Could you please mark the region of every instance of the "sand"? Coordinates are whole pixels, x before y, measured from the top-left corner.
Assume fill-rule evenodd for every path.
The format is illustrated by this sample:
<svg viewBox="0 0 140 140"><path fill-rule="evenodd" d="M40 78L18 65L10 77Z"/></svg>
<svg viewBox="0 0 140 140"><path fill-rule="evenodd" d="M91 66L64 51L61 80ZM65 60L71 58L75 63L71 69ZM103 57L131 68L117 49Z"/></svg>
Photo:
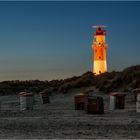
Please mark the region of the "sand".
<svg viewBox="0 0 140 140"><path fill-rule="evenodd" d="M20 111L19 106L19 96L17 95L1 96L0 99L1 103L0 120L0 138L7 139L50 139L54 138L65 139L89 139L93 138L102 139L140 139L140 113L136 113L135 106L135 102L133 101L133 97L129 92L126 98L126 108L123 110L116 110L112 112L109 111L109 96L102 93L98 93L98 95L103 96L104 100L105 108L105 114L100 115L96 114L86 114L85 111L78 110L78 111L74 109L74 96L78 91L72 91L67 94L63 95L64 94L54 95L51 98L51 103L47 104L42 104L39 94L34 96L35 101L34 104L34 111Z"/></svg>

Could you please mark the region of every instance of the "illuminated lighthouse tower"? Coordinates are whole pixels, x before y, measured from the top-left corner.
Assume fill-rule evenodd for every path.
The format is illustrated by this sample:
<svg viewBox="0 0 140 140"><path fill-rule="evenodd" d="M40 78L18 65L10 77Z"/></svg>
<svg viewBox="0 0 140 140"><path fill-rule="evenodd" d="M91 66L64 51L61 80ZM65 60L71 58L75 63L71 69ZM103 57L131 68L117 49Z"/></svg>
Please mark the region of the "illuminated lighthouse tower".
<svg viewBox="0 0 140 140"><path fill-rule="evenodd" d="M93 69L93 73L95 73L95 75L98 75L107 71L107 67L106 56L106 51L107 47L106 40L106 31L104 29L105 26L92 26L97 29L96 30L94 34L94 38L92 47L94 52L94 62Z"/></svg>

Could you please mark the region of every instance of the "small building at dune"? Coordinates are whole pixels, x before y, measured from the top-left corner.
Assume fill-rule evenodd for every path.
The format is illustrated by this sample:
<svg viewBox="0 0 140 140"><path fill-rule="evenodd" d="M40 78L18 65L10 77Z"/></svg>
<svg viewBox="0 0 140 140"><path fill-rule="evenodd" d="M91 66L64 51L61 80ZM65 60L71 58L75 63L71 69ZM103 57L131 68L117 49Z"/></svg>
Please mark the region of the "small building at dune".
<svg viewBox="0 0 140 140"><path fill-rule="evenodd" d="M20 99L20 109L21 111L26 110L33 110L33 94L31 93L21 92L19 93Z"/></svg>
<svg viewBox="0 0 140 140"><path fill-rule="evenodd" d="M122 92L112 92L114 93L110 93L110 111L112 111L116 109L124 109L125 107L125 98L126 94Z"/></svg>

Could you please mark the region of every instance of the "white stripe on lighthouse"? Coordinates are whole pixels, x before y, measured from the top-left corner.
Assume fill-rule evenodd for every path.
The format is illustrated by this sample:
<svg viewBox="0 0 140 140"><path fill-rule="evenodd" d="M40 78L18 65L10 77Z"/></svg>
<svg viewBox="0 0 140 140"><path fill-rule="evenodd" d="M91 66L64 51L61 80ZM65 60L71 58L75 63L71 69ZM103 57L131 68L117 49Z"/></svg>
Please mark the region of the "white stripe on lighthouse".
<svg viewBox="0 0 140 140"><path fill-rule="evenodd" d="M96 75L103 73L107 71L107 65L106 60L102 61L104 60L96 60L98 61L94 60L94 66L93 70Z"/></svg>

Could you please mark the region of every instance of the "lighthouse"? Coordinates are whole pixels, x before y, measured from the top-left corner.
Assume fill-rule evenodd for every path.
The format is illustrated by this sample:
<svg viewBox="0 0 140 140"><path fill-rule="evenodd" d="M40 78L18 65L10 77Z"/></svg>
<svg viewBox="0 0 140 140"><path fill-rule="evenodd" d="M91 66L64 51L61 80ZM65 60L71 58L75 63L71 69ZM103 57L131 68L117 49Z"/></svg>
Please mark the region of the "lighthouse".
<svg viewBox="0 0 140 140"><path fill-rule="evenodd" d="M106 40L106 31L104 30L105 26L94 26L92 27L96 28L96 30L94 34L93 44L92 46L94 54L93 63L93 73L95 73L95 75L98 75L102 73L107 72L107 67L106 52L107 47Z"/></svg>

